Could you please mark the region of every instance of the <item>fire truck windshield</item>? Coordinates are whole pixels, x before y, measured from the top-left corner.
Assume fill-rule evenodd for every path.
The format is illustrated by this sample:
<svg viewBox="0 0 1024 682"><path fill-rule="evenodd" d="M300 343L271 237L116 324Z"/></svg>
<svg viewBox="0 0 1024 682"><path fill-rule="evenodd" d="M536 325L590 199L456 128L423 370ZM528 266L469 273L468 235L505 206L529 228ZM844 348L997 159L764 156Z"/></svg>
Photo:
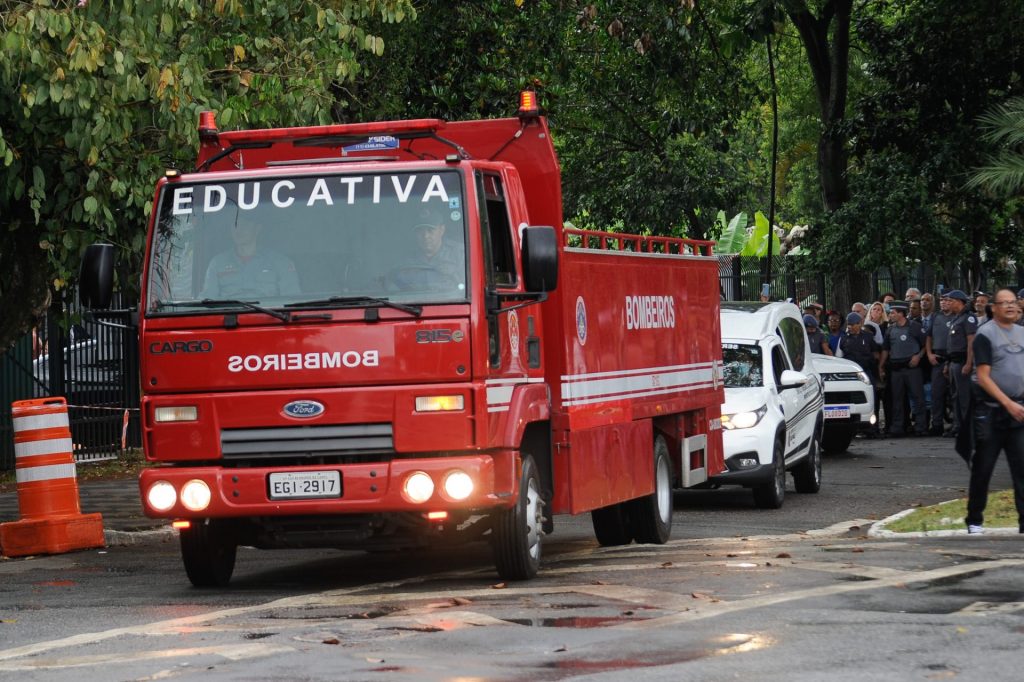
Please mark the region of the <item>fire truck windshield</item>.
<svg viewBox="0 0 1024 682"><path fill-rule="evenodd" d="M457 171L440 170L367 174L263 175L242 180L168 183L161 190L148 268L147 311L151 314L206 314L222 300L226 309L239 307L230 301L241 301L266 308L334 306L339 301L384 301L409 304L461 302L468 298L463 184Z"/></svg>

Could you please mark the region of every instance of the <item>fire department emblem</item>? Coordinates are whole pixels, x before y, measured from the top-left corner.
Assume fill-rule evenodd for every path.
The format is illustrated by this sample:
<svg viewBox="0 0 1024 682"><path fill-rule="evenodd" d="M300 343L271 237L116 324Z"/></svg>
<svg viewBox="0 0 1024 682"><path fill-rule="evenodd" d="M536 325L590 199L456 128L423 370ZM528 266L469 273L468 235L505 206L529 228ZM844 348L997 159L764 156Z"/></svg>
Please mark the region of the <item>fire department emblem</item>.
<svg viewBox="0 0 1024 682"><path fill-rule="evenodd" d="M513 357L519 356L520 336L518 318L516 311L512 311L508 313L508 327L509 345Z"/></svg>
<svg viewBox="0 0 1024 682"><path fill-rule="evenodd" d="M585 345L588 331L585 304L582 296L579 296L576 301L576 329L578 338L581 345Z"/></svg>

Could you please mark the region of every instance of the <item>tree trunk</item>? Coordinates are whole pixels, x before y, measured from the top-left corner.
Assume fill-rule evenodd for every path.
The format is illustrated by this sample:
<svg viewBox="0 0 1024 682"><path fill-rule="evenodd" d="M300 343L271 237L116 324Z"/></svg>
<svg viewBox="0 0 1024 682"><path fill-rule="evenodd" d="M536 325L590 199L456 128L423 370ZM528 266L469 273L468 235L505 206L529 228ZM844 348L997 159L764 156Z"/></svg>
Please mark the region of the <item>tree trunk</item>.
<svg viewBox="0 0 1024 682"><path fill-rule="evenodd" d="M46 308L50 297L46 273L49 272L44 251L39 248L39 238L33 229L24 226L0 236L0 353L5 352L29 330Z"/></svg>
<svg viewBox="0 0 1024 682"><path fill-rule="evenodd" d="M840 133L841 123L844 119L847 96L850 19L852 10L852 0L829 0L822 8L820 17L815 17L803 0L782 0L788 15L797 29L805 49L815 86L815 91L821 118L821 133L818 146L818 167L823 206L827 213L834 211L848 199L846 139ZM831 44L829 38L830 24L832 28Z"/></svg>

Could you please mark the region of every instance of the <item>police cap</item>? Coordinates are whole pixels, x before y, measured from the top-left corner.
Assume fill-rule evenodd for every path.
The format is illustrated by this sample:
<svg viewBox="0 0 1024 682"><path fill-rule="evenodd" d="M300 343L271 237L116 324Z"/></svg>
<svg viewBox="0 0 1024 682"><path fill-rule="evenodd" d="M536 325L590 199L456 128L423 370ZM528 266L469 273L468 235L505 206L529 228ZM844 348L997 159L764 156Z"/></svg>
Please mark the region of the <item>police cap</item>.
<svg viewBox="0 0 1024 682"><path fill-rule="evenodd" d="M960 301L964 303L969 303L970 299L964 292L958 289L954 289L944 293L942 296L942 298Z"/></svg>

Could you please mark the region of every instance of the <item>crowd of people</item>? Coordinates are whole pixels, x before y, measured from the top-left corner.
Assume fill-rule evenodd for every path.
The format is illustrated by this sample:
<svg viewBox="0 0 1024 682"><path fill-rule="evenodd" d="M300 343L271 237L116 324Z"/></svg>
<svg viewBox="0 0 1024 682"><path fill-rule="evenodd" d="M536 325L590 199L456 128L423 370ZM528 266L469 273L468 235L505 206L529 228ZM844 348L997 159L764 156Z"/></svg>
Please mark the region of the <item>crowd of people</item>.
<svg viewBox="0 0 1024 682"><path fill-rule="evenodd" d="M935 295L910 287L900 301L894 292L885 292L878 302L853 304L849 312L827 311L818 302L804 302L803 317L812 352L847 358L857 363L870 378L875 388L877 423L867 438L900 438L913 435L952 438L971 471L966 523L969 533L982 533L988 488L999 453L1005 451L1013 480L1020 530L1024 534L1024 315L1024 291L1003 288L993 293L975 291L971 297L961 290L939 290L937 309Z"/></svg>

